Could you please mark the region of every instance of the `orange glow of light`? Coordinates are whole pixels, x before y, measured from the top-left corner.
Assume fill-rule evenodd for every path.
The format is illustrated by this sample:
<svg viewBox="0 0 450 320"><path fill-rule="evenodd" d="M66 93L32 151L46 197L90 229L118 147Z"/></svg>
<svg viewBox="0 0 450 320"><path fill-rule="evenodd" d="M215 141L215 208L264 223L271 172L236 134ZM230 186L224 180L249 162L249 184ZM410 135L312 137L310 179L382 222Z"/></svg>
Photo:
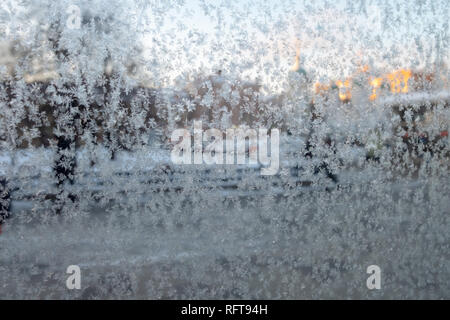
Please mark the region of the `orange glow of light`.
<svg viewBox="0 0 450 320"><path fill-rule="evenodd" d="M364 65L360 67L359 70L360 72L365 73L369 71L369 67L368 65Z"/></svg>
<svg viewBox="0 0 450 320"><path fill-rule="evenodd" d="M316 82L314 85L314 91L316 94L320 94L324 93L330 89L330 86L328 85L323 84L319 82Z"/></svg>
<svg viewBox="0 0 450 320"><path fill-rule="evenodd" d="M370 84L372 87L372 93L370 97L368 98L372 101L376 99L377 97L377 96L376 92L377 88L381 87L381 86L383 82L383 78L377 77L379 78L375 78L371 79Z"/></svg>
<svg viewBox="0 0 450 320"><path fill-rule="evenodd" d="M395 72L386 75L386 77L390 83L391 92L394 93L407 93L408 91L408 81L412 74L411 70L407 70L401 69L402 70L393 71Z"/></svg>
<svg viewBox="0 0 450 320"><path fill-rule="evenodd" d="M300 44L299 40L297 40L296 45L296 53L295 62L293 66L292 66L290 70L295 72L299 70L300 68L300 56L301 52L300 48Z"/></svg>
<svg viewBox="0 0 450 320"><path fill-rule="evenodd" d="M409 92L409 81L413 75L412 71L407 69L400 69L381 76L371 76L367 75L369 78L369 84L371 88L371 92L369 99L373 101L378 98L380 89L384 83L388 83L390 86L390 91L393 93L405 93ZM345 80L340 80L334 81L334 83L338 89L338 95L340 100L344 102L351 100L352 94L353 76L351 76ZM314 90L315 94L324 94L333 87L333 83L328 85L317 82L314 85ZM370 69L366 64L358 68L358 73L368 73Z"/></svg>
<svg viewBox="0 0 450 320"><path fill-rule="evenodd" d="M339 80L335 82L336 85L339 89L339 99L342 101L346 101L350 100L352 96L351 93L351 83L350 79L348 79L344 81Z"/></svg>

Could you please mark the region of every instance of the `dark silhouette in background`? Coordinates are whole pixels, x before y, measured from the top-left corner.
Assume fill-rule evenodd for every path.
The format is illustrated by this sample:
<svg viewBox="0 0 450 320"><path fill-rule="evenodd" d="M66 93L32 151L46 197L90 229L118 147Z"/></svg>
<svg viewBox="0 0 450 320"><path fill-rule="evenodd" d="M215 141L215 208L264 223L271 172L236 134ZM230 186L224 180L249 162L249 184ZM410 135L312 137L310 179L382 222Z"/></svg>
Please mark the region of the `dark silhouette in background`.
<svg viewBox="0 0 450 320"><path fill-rule="evenodd" d="M10 189L9 191L7 180L3 178L0 178L0 234L1 232L1 226L6 218L8 218L10 214Z"/></svg>

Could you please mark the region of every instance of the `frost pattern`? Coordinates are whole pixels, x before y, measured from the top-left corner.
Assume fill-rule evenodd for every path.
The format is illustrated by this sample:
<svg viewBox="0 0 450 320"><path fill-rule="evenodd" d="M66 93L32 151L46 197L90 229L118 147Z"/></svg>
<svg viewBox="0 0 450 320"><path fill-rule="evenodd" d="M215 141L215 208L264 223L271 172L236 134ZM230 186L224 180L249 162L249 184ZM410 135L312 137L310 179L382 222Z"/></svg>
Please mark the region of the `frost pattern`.
<svg viewBox="0 0 450 320"><path fill-rule="evenodd" d="M0 298L190 298L246 299L309 298L450 298L449 231L450 184L448 132L450 94L448 1L244 1L38 0L4 0L0 8L0 218L3 223L0 238ZM258 167L247 165L173 165L170 155L174 142L169 137L177 127L192 130L194 121L201 121L205 129L252 128L280 129L280 171L275 176L261 176ZM68 265L79 265L82 271L82 290L68 290L65 285ZM367 266L375 264L382 269L382 289L371 291L366 288Z"/></svg>

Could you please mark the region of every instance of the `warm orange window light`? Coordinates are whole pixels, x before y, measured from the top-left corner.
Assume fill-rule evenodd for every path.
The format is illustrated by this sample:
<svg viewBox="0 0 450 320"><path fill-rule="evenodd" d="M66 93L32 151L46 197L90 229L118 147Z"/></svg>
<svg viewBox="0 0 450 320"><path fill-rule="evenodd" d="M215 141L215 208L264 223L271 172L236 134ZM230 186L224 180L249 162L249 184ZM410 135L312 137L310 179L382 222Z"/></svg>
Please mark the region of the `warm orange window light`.
<svg viewBox="0 0 450 320"><path fill-rule="evenodd" d="M352 96L351 93L351 83L349 79L348 79L344 81L339 80L335 83L336 85L339 89L339 97L341 101L346 101L350 100Z"/></svg>
<svg viewBox="0 0 450 320"><path fill-rule="evenodd" d="M320 94L325 92L330 89L330 87L329 85L321 84L320 82L316 82L314 86L314 90L316 94Z"/></svg>
<svg viewBox="0 0 450 320"><path fill-rule="evenodd" d="M372 101L376 99L377 97L377 96L376 92L377 88L381 87L381 86L383 82L383 78L374 78L370 80L370 84L372 87L372 93L370 97L369 97Z"/></svg>
<svg viewBox="0 0 450 320"><path fill-rule="evenodd" d="M400 92L404 93L408 92L408 81L412 74L410 70L404 70L402 69L386 75L386 78L389 80L390 84L391 92L394 93L400 93Z"/></svg>

